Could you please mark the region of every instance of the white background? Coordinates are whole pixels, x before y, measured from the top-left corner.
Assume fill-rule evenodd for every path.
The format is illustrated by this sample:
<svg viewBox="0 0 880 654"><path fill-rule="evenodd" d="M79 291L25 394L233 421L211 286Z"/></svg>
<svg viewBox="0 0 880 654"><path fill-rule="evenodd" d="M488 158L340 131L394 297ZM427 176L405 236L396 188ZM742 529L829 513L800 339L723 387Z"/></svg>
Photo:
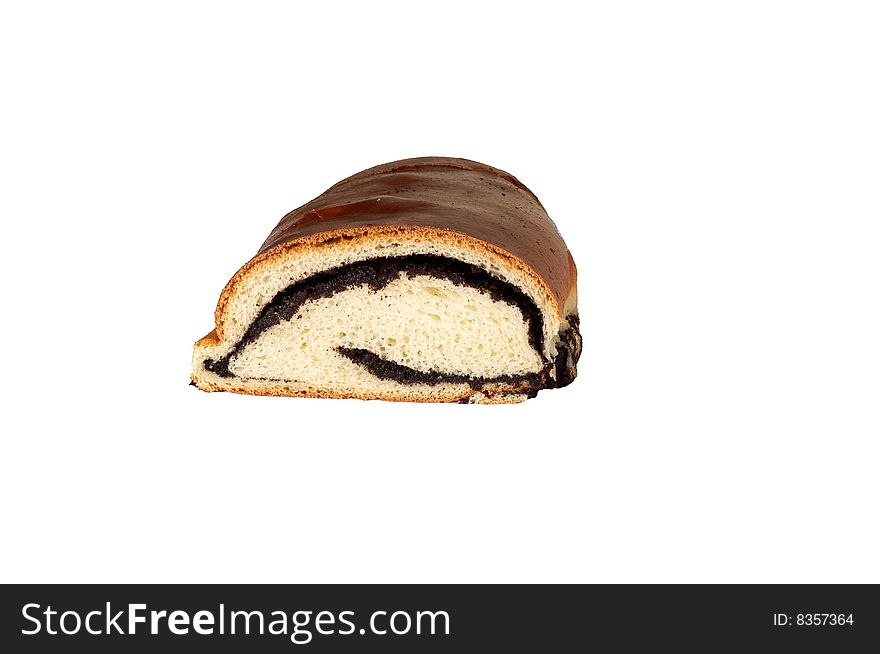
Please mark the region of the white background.
<svg viewBox="0 0 880 654"><path fill-rule="evenodd" d="M880 433L880 22L873 2L470 3L23 3L0 11L2 290L2 441L0 575L2 581L209 582L880 582L878 517ZM343 177L374 164L420 154L462 156L507 169L538 193L577 260L585 347L576 383L518 406L434 406L204 394L187 385L192 342L212 329L215 300L228 278L252 255L280 217Z"/></svg>

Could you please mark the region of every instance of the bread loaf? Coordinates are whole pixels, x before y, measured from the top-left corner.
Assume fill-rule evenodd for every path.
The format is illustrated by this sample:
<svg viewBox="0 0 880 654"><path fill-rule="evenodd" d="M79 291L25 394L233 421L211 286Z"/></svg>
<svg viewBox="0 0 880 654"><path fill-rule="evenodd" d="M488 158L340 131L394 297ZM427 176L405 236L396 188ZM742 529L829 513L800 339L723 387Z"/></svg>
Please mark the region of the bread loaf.
<svg viewBox="0 0 880 654"><path fill-rule="evenodd" d="M240 268L222 291L215 313L215 329L194 345L192 380L201 390L266 395L476 403L519 402L543 389L565 386L574 379L581 345L577 313L576 267L562 238L535 195L511 174L465 159L430 157L393 162L371 168L341 181L314 200L284 216L254 257Z"/></svg>

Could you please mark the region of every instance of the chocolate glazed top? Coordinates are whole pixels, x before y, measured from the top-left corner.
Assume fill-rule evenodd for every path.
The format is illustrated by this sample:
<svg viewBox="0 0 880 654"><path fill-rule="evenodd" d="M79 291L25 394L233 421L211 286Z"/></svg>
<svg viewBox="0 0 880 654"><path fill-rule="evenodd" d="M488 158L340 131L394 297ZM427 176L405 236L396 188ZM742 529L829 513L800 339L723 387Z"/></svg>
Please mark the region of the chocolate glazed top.
<svg viewBox="0 0 880 654"><path fill-rule="evenodd" d="M337 183L317 198L284 216L261 247L260 254L280 244L320 232L373 225L416 226L439 228L467 235L495 245L520 259L534 269L546 282L562 309L575 281L576 269L562 237L536 196L512 175L487 165L464 159L440 157L423 157L392 162L365 170Z"/></svg>

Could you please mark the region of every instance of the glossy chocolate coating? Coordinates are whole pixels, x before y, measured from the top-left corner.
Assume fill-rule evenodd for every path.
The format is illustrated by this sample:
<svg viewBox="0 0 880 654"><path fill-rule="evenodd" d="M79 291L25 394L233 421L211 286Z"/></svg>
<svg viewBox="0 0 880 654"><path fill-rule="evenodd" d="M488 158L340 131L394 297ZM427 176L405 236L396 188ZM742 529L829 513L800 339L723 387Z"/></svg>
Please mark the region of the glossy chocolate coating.
<svg viewBox="0 0 880 654"><path fill-rule="evenodd" d="M526 263L542 277L562 308L574 284L575 268L563 239L536 196L513 176L495 168L465 159L438 157L425 157L387 163L358 173L336 184L317 198L284 216L260 249L262 253L280 244L320 232L373 225L418 226L444 229L470 236L495 245Z"/></svg>

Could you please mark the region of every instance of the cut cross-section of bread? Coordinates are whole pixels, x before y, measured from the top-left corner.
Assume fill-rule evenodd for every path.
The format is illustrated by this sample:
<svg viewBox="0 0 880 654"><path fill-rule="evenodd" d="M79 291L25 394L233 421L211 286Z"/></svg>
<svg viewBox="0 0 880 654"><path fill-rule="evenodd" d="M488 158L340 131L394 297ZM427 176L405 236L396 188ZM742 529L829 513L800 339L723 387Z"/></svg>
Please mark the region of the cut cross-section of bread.
<svg viewBox="0 0 880 654"><path fill-rule="evenodd" d="M541 389L565 386L574 379L581 345L577 314L576 269L564 241L537 198L513 176L492 167L462 159L432 157L400 161L378 166L349 177L281 220L256 255L237 272L223 290L215 314L216 328L194 345L192 380L202 390L272 395L450 402L498 403L523 401Z"/></svg>

